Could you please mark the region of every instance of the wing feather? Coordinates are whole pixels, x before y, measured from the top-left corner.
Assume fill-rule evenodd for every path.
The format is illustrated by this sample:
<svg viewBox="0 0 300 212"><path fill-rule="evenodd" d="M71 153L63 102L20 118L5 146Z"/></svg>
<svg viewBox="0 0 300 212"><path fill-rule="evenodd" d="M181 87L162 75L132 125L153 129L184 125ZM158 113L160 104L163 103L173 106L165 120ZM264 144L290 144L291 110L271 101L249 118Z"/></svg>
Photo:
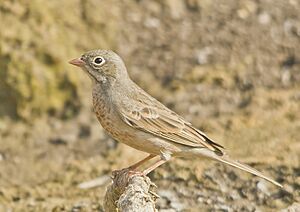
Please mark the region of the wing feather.
<svg viewBox="0 0 300 212"><path fill-rule="evenodd" d="M143 98L135 102L134 106L123 103L119 110L119 114L124 121L132 127L152 134L156 136L164 138L177 144L192 147L204 147L209 149L215 152L219 155L223 155L222 146L216 143L199 130L195 128L188 122L174 112L167 108L159 102L153 98L147 95L144 95Z"/></svg>

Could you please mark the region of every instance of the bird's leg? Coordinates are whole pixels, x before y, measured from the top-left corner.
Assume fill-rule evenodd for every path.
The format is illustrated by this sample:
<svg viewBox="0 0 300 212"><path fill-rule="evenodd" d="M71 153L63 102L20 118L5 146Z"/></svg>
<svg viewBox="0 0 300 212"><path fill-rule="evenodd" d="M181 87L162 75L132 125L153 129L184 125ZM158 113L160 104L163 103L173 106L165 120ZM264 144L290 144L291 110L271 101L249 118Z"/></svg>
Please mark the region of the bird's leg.
<svg viewBox="0 0 300 212"><path fill-rule="evenodd" d="M172 153L168 151L164 150L161 150L160 159L148 168L146 169L142 172L145 176L161 165L165 163L171 159L171 157Z"/></svg>
<svg viewBox="0 0 300 212"><path fill-rule="evenodd" d="M140 161L139 161L136 163L126 168L124 168L120 170L116 170L112 172L112 175L115 176L121 173L122 172L126 172L130 175L143 175L143 173L139 171L136 171L137 168L149 160L155 157L157 155L153 155L151 154L149 155L145 158Z"/></svg>
<svg viewBox="0 0 300 212"><path fill-rule="evenodd" d="M129 170L135 170L140 166L149 160L155 157L157 155L153 155L151 154L149 155L145 158L140 161L139 161L136 163L128 167Z"/></svg>
<svg viewBox="0 0 300 212"><path fill-rule="evenodd" d="M145 174L145 176L147 175L155 169L161 165L167 162L167 160L161 159L159 160L152 165L148 168L146 169L142 172L144 176Z"/></svg>

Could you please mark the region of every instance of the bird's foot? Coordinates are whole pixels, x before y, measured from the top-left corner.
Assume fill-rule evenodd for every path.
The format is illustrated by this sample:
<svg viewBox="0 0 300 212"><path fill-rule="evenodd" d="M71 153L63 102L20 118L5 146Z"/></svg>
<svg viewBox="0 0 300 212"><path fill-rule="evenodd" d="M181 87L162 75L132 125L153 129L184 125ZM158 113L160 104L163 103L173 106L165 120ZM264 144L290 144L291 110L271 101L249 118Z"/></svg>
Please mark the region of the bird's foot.
<svg viewBox="0 0 300 212"><path fill-rule="evenodd" d="M123 186L128 184L129 180L134 177L137 176L145 177L144 173L139 171L133 170L129 168L123 168L125 169L117 170L113 171L112 174L112 179L115 185L121 187L119 188L123 188Z"/></svg>
<svg viewBox="0 0 300 212"><path fill-rule="evenodd" d="M118 176L122 175L126 175L127 179L128 178L135 176L144 176L144 173L140 171L135 170L130 168L123 168L125 169L117 170L113 171L112 174L112 178L114 179Z"/></svg>

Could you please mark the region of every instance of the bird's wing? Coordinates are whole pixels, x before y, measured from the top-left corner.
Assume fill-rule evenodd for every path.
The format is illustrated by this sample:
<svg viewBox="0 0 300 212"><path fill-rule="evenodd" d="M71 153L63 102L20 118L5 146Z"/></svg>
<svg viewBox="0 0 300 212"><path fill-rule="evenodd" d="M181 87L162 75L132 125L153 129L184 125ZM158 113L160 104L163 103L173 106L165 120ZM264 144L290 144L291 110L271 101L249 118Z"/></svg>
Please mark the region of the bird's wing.
<svg viewBox="0 0 300 212"><path fill-rule="evenodd" d="M199 130L195 128L188 122L174 112L169 109L155 99L146 94L140 95L138 100L133 100L130 105L122 104L122 107L118 107L121 118L130 126L135 128L155 135L156 136L164 138L177 144L182 145L193 147L204 147L209 149L215 152L219 155L223 155L222 146L216 143Z"/></svg>

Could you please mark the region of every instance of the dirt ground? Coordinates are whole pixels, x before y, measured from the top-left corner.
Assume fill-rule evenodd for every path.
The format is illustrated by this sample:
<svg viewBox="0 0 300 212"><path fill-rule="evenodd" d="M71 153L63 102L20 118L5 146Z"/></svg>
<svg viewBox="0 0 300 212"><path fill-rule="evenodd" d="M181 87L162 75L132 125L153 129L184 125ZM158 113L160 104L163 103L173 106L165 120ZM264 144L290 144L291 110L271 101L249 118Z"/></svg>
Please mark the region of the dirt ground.
<svg viewBox="0 0 300 212"><path fill-rule="evenodd" d="M300 17L300 1L295 0L281 1L212 0L124 1L104 1L90 0L86 6L87 11L101 6L111 9L116 17L116 29L112 35L115 39L114 44L106 44L108 48L112 48L122 56L133 80L152 95L185 118L226 148L229 155L256 168L284 185L284 189L280 189L261 179L215 162L174 159L151 173L150 178L158 187L157 193L161 196L157 204L158 211L243 211L248 212L281 211L294 204L300 203ZM109 181L102 186L86 190L78 188L78 184L103 176L110 176L112 170L124 168L145 156L145 154L118 143L105 134L95 117L91 105L91 86L89 78L72 66L63 65L80 79L75 91L62 110L50 110L28 120L28 115L23 119L4 115L0 115L0 211L103 211L102 202ZM78 44L72 51L64 54L55 52L62 57L59 64L80 55L87 46ZM108 28L101 29L101 22L92 33L101 32L98 37L85 38L83 42L94 48L99 48L92 43L111 36L102 33ZM98 13L83 11L86 26L90 27ZM0 43L0 68L4 67L4 49ZM14 107L14 101L2 101L1 105L7 108ZM84 1L74 1L74 8L82 7ZM0 6L0 14L5 16L7 11ZM73 33L72 27L65 26L66 32ZM71 34L81 40L80 34ZM68 86L57 89L65 90Z"/></svg>

